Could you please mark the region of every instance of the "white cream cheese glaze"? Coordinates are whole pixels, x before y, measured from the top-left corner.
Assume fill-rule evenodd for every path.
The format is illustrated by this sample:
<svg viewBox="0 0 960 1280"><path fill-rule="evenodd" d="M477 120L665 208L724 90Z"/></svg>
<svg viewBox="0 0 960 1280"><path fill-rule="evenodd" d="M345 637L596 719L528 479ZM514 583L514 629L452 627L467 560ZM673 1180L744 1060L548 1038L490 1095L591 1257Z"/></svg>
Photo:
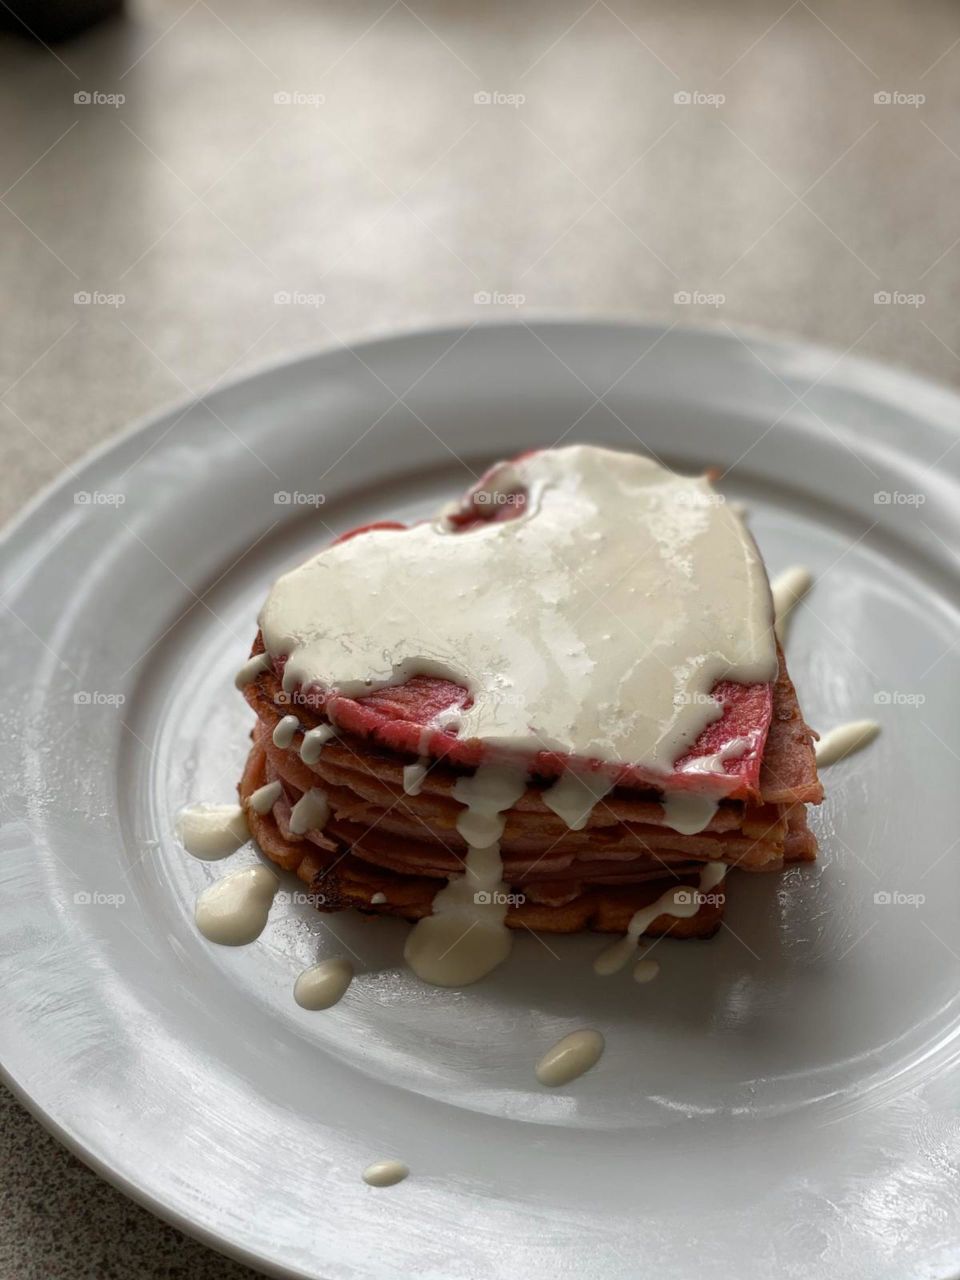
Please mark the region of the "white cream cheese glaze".
<svg viewBox="0 0 960 1280"><path fill-rule="evenodd" d="M400 1161L388 1160L374 1163L367 1167L362 1175L365 1182L372 1187L383 1188L393 1186L409 1177L410 1169Z"/></svg>
<svg viewBox="0 0 960 1280"><path fill-rule="evenodd" d="M526 789L526 772L510 764L481 765L473 776L459 779L452 793L464 806L457 819L457 829L469 846L463 874L454 875L435 897L432 914L420 920L408 934L404 955L412 970L425 981L444 987L461 986L477 981L506 959L512 947L512 935L505 923L509 894L508 886L503 882L499 843L505 824L505 813Z"/></svg>
<svg viewBox="0 0 960 1280"><path fill-rule="evenodd" d="M273 731L272 738L273 743L278 749L285 750L291 746L294 738L301 726L297 717L291 714L280 718Z"/></svg>
<svg viewBox="0 0 960 1280"><path fill-rule="evenodd" d="M640 937L658 916L667 915L677 918L689 918L695 915L702 905L700 896L710 892L722 882L727 870L726 863L717 862L706 864L700 872L699 883L697 890L684 886L669 889L651 904L637 911L629 923L626 935L600 953L594 963L594 971L600 976L608 976L619 971L634 957Z"/></svg>
<svg viewBox="0 0 960 1280"><path fill-rule="evenodd" d="M332 1007L342 999L351 984L354 974L353 964L344 957L335 957L322 961L300 973L294 985L295 1002L305 1009L316 1011L325 1010Z"/></svg>
<svg viewBox="0 0 960 1280"><path fill-rule="evenodd" d="M542 794L543 802L573 830L582 830L587 824L594 808L613 788L613 781L608 776L598 772L580 772L568 770Z"/></svg>
<svg viewBox="0 0 960 1280"><path fill-rule="evenodd" d="M304 734L300 750L300 758L306 765L313 765L319 760L323 746L335 736L336 731L332 726L324 724L311 729Z"/></svg>
<svg viewBox="0 0 960 1280"><path fill-rule="evenodd" d="M770 682L777 673L772 604L762 560L744 524L714 493L707 479L676 476L648 458L587 446L575 446L533 454L494 473L490 492L525 488L530 496L520 517L455 533L430 521L402 531L372 530L327 548L276 582L259 617L268 652L287 656L284 687L317 686L355 697L423 673L452 680L469 689L473 704L459 712L459 736L527 755L546 748L610 764L634 764L665 773L722 710L708 695L719 679ZM426 601L449 601L439 626Z"/></svg>
<svg viewBox="0 0 960 1280"><path fill-rule="evenodd" d="M238 671L234 681L236 688L241 690L264 672L270 668L270 656L266 652L250 658Z"/></svg>
<svg viewBox="0 0 960 1280"><path fill-rule="evenodd" d="M255 790L248 798L248 804L258 815L264 815L270 811L282 793L282 784L278 781L272 781Z"/></svg>
<svg viewBox="0 0 960 1280"><path fill-rule="evenodd" d="M300 836L310 830L322 830L330 816L330 807L325 793L320 788L312 788L302 794L291 810L289 821L290 831Z"/></svg>
<svg viewBox="0 0 960 1280"><path fill-rule="evenodd" d="M558 1087L572 1082L596 1065L602 1055L605 1045L604 1037L597 1030L586 1029L573 1032L564 1037L548 1050L538 1062L535 1073L539 1082L548 1087Z"/></svg>
<svg viewBox="0 0 960 1280"><path fill-rule="evenodd" d="M860 720L841 725L824 734L817 743L815 748L817 765L822 768L834 764L869 745L881 731L881 727L877 722L870 720Z"/></svg>
<svg viewBox="0 0 960 1280"><path fill-rule="evenodd" d="M249 834L244 810L237 804L218 805L198 803L182 810L176 820L175 830L178 838L190 854L202 860L217 860L233 853L247 841Z"/></svg>
<svg viewBox="0 0 960 1280"><path fill-rule="evenodd" d="M771 584L771 589L774 603L775 631L782 646L786 641L788 620L797 604L807 595L813 584L813 575L803 566L795 566L786 570L775 578Z"/></svg>
<svg viewBox="0 0 960 1280"><path fill-rule="evenodd" d="M201 893L196 904L195 919L200 932L211 941L223 945L235 946L248 944L256 939L266 925L271 904L279 885L278 877L265 866L257 865L233 873L215 882Z"/></svg>

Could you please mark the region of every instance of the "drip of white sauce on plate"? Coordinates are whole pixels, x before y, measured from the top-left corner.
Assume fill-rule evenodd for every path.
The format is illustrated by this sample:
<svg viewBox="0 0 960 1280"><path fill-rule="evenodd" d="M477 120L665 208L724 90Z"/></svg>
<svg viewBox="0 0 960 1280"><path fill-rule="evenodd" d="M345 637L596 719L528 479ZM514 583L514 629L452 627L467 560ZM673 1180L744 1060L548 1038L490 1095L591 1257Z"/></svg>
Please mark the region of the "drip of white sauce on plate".
<svg viewBox="0 0 960 1280"><path fill-rule="evenodd" d="M300 749L300 760L307 765L313 765L319 760L323 746L335 736L336 731L332 726L324 724L305 732Z"/></svg>
<svg viewBox="0 0 960 1280"><path fill-rule="evenodd" d="M313 686L354 698L422 674L450 679L469 690L471 703L458 712L460 737L528 755L545 747L579 757L666 772L723 711L708 695L719 679L769 683L777 673L771 598L762 560L743 522L717 498L707 478L678 476L642 456L580 445L534 453L509 468L510 488L518 484L536 496L516 519L485 522L464 533L450 533L427 521L403 530L371 530L329 547L276 581L259 618L268 652L285 656L284 689ZM446 609L441 628L418 601L454 599L471 583L471 607Z"/></svg>
<svg viewBox="0 0 960 1280"><path fill-rule="evenodd" d="M712 862L701 868L698 889L693 889L688 886L681 886L667 890L651 904L638 910L629 922L627 933L619 940L604 950L594 961L594 972L600 976L608 976L621 970L635 954L640 937L659 915L667 915L677 918L690 918L696 914L701 904L701 895L708 893L722 881L727 871L726 863Z"/></svg>
<svg viewBox="0 0 960 1280"><path fill-rule="evenodd" d="M242 689L264 672L270 669L270 656L266 652L250 658L240 669L236 674L234 682L237 689Z"/></svg>
<svg viewBox="0 0 960 1280"><path fill-rule="evenodd" d="M285 750L290 747L297 732L300 728L300 723L297 717L291 714L280 718L273 731L272 738L273 744L279 749Z"/></svg>
<svg viewBox="0 0 960 1280"><path fill-rule="evenodd" d="M372 1187L383 1188L395 1185L407 1178L410 1172L408 1166L396 1160L389 1160L374 1163L367 1167L362 1175L365 1182Z"/></svg>
<svg viewBox="0 0 960 1280"><path fill-rule="evenodd" d="M775 633L782 646L785 643L789 618L795 607L809 592L813 584L813 575L803 566L795 566L786 570L771 582L771 589L774 603Z"/></svg>
<svg viewBox="0 0 960 1280"><path fill-rule="evenodd" d="M570 830L582 830L587 824L594 807L613 789L614 783L612 779L598 772L578 772L569 770L541 794L544 804L562 819Z"/></svg>
<svg viewBox="0 0 960 1280"><path fill-rule="evenodd" d="M512 947L512 935L505 923L509 891L503 880L499 843L506 821L505 813L526 789L526 773L514 765L486 764L479 767L473 776L459 779L452 793L465 807L458 815L456 827L469 846L463 874L452 876L447 885L435 895L432 914L420 920L408 935L404 955L412 970L425 981L444 987L462 986L477 981L506 959Z"/></svg>
<svg viewBox="0 0 960 1280"><path fill-rule="evenodd" d="M310 830L322 830L330 816L330 807L325 793L316 787L303 793L291 810L289 821L290 830L295 834L301 835Z"/></svg>
<svg viewBox="0 0 960 1280"><path fill-rule="evenodd" d="M260 787L249 796L248 804L257 814L264 815L270 811L282 793L282 784L278 781L272 781Z"/></svg>
<svg viewBox="0 0 960 1280"><path fill-rule="evenodd" d="M189 853L202 860L217 860L235 852L250 838L244 810L238 805L195 804L184 809L178 816L175 828L178 839Z"/></svg>
<svg viewBox="0 0 960 1280"><path fill-rule="evenodd" d="M554 1087L565 1085L584 1074L599 1061L605 1046L604 1037L596 1030L587 1029L576 1031L565 1036L543 1055L536 1067L535 1072L538 1081L545 1086Z"/></svg>
<svg viewBox="0 0 960 1280"><path fill-rule="evenodd" d="M257 865L240 870L217 881L202 892L196 902L195 919L199 930L208 940L223 945L235 946L248 944L256 939L264 929L272 902L279 885L278 877L264 866Z"/></svg>
<svg viewBox="0 0 960 1280"><path fill-rule="evenodd" d="M303 971L296 980L294 988L294 998L301 1007L315 1011L328 1009L340 1001L347 991L354 976L353 964L343 957L335 957L323 961Z"/></svg>
<svg viewBox="0 0 960 1280"><path fill-rule="evenodd" d="M633 971L633 977L636 982L640 984L645 984L655 979L660 974L660 966L659 962L651 958L642 958L637 961Z"/></svg>
<svg viewBox="0 0 960 1280"><path fill-rule="evenodd" d="M877 722L870 720L860 720L841 725L828 732L817 742L815 750L817 766L823 768L838 762L870 744L880 732L881 727Z"/></svg>
<svg viewBox="0 0 960 1280"><path fill-rule="evenodd" d="M414 763L403 766L403 790L408 795L415 796L420 794L423 782L430 766L430 759L423 758Z"/></svg>

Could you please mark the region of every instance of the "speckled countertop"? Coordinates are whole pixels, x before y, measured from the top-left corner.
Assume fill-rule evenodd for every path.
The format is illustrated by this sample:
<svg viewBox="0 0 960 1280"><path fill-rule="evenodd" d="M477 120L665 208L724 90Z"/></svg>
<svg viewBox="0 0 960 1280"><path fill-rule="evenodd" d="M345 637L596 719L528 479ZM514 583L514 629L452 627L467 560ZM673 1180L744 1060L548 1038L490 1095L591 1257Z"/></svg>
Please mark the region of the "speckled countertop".
<svg viewBox="0 0 960 1280"><path fill-rule="evenodd" d="M98 442L139 416L284 355L411 327L505 316L582 315L767 327L891 361L960 385L960 226L960 10L947 0L687 3L642 0L468 3L464 0L367 0L311 6L303 0L142 0L128 14L52 51L8 37L0 44L0 106L6 126L0 176L5 339L0 348L0 506L4 517ZM4 1280L237 1277L251 1274L159 1222L70 1157L5 1093L0 1128L0 1277Z"/></svg>

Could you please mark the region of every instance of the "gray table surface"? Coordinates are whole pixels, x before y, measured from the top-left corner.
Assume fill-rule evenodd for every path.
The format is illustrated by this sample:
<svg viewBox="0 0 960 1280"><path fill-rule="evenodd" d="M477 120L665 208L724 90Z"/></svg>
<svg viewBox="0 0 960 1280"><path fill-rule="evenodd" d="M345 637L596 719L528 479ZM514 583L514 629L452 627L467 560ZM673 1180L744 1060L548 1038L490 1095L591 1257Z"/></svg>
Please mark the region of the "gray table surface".
<svg viewBox="0 0 960 1280"><path fill-rule="evenodd" d="M779 0L680 0L494 0L362 0L313 5L304 0L142 0L122 18L52 50L12 38L0 42L0 95L4 341L0 345L0 513L5 517L97 443L139 416L283 356L412 327L504 317L578 315L763 327L894 362L960 385L960 8L943 0ZM252 1275L151 1217L68 1155L6 1093L0 1099L0 1277L17 1280Z"/></svg>

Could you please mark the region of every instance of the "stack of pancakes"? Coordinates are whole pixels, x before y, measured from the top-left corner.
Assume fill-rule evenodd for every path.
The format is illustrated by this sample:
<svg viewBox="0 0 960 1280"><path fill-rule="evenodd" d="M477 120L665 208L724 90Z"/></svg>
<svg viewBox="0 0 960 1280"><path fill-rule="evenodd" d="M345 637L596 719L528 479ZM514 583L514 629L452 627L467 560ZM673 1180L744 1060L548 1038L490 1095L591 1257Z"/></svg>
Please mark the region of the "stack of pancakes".
<svg viewBox="0 0 960 1280"><path fill-rule="evenodd" d="M480 761L458 747L454 730L437 729L439 713L463 700L464 691L444 681L418 676L402 687L354 699L283 689L283 659L272 660L243 690L257 717L252 747L239 788L253 835L268 858L299 875L322 912L349 909L416 920L431 914L434 897L463 867L468 849L455 824L463 807L452 795L457 780L472 773ZM696 891L703 866L719 862L748 872L779 871L787 863L814 859L817 844L806 823L805 804L821 801L811 732L804 721L781 653L772 693L772 716L763 751L758 784L723 799L705 829L684 835L666 825L661 792L639 779L616 787L594 805L582 829L573 830L542 799L563 769L563 761L545 754L533 759L525 793L508 811L500 848L509 900L506 925L550 932L625 931L634 913L682 884ZM721 924L724 893L703 894L696 914L682 918L666 914L653 919L647 934L708 938ZM311 789L325 796L323 828L294 833L289 822L294 805ZM326 725L333 736L305 763L300 754L305 733ZM289 745L274 745L274 732L281 719L293 715L298 723ZM275 799L265 813L247 803L252 794L272 782ZM259 633L252 654L265 652Z"/></svg>

